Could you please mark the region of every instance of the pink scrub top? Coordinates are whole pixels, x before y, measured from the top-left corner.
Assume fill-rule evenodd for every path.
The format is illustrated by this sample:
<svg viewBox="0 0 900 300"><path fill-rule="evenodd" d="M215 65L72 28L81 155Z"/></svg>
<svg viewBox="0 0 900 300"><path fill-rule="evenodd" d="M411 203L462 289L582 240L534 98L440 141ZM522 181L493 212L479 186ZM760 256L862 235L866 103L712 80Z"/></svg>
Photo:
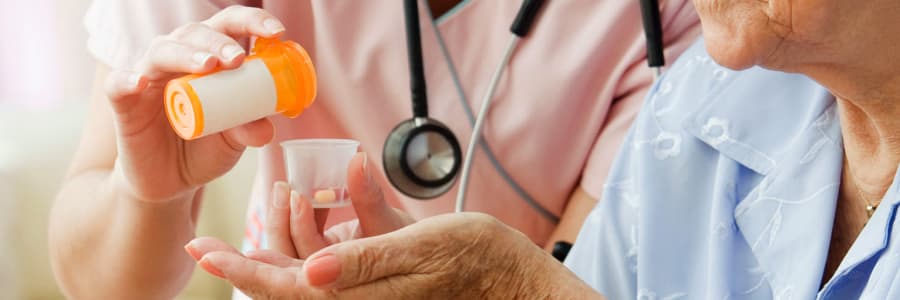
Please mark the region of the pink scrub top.
<svg viewBox="0 0 900 300"><path fill-rule="evenodd" d="M495 95L482 135L500 164L531 198L557 217L561 215L572 192L580 186L595 198L599 198L607 171L653 80L645 60L645 41L637 2L620 0L567 0L546 2L532 30L516 50ZM300 118L271 117L276 127L276 141L262 148L248 216L248 248L260 248L263 218L273 181L285 179L280 141L299 138L335 137L358 139L389 202L417 218L452 212L457 186L439 198L426 201L411 199L392 188L384 175L381 162L383 142L394 125L411 117L409 78L401 1L281 1L171 0L137 1L95 0L84 21L89 33L88 48L96 58L114 68L131 68L153 38L186 23L205 19L231 4L259 5L281 19L287 27L285 38L300 42L312 55L319 76L317 101ZM437 27L460 78L460 84L472 108L477 112L491 76L510 37L509 28L521 1L470 0L462 2L438 20L431 19L425 0L421 3L422 37L430 114L451 128L465 150L472 128L431 22ZM488 213L521 231L537 243L544 244L556 224L533 209L497 172L480 149L474 159L466 210ZM661 0L667 60L672 62L699 34L699 21L689 0ZM332 224L354 218L352 208L332 209L328 222Z"/></svg>

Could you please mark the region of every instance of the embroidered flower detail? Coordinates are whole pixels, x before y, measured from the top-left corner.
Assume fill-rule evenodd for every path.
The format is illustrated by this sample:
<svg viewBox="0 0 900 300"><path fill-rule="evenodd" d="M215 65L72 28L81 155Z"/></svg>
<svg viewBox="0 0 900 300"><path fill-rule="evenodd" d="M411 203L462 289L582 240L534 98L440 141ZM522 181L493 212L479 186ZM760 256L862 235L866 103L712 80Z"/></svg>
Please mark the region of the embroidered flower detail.
<svg viewBox="0 0 900 300"><path fill-rule="evenodd" d="M666 80L667 81L662 82L657 92L657 94L663 96L669 94L673 89L673 85L670 81Z"/></svg>
<svg viewBox="0 0 900 300"><path fill-rule="evenodd" d="M647 289L639 289L638 292L637 299L640 300L655 300L656 298L656 293Z"/></svg>
<svg viewBox="0 0 900 300"><path fill-rule="evenodd" d="M717 68L713 73L715 79L721 81L727 78L729 74L729 72L723 68Z"/></svg>
<svg viewBox="0 0 900 300"><path fill-rule="evenodd" d="M630 271L636 274L638 270L638 264L637 266L638 261L637 257L638 253L637 228L633 225L630 231L630 238L631 246L626 254L626 258L629 264Z"/></svg>
<svg viewBox="0 0 900 300"><path fill-rule="evenodd" d="M701 128L701 133L706 140L713 146L716 146L730 139L729 137L728 128L729 125L727 120L722 119L718 118L710 118L705 125Z"/></svg>
<svg viewBox="0 0 900 300"><path fill-rule="evenodd" d="M792 286L788 286L782 290L775 295L775 300L780 300L793 299L793 288Z"/></svg>
<svg viewBox="0 0 900 300"><path fill-rule="evenodd" d="M782 205L779 205L772 217L769 233L768 247L772 248L777 238L777 236L780 231L781 226L783 221Z"/></svg>
<svg viewBox="0 0 900 300"><path fill-rule="evenodd" d="M663 300L673 300L685 298L687 296L685 293L677 292L679 293L674 293L660 299Z"/></svg>
<svg viewBox="0 0 900 300"><path fill-rule="evenodd" d="M673 89L673 84L668 80L661 83L657 90L650 97L650 102L652 106L656 116L659 117L669 112L673 109L672 103L663 103L661 108L658 101L662 97L668 95Z"/></svg>
<svg viewBox="0 0 900 300"><path fill-rule="evenodd" d="M646 289L639 289L637 297L638 300L674 300L684 298L688 295L682 292L677 292L664 297L658 298L656 293L650 290Z"/></svg>
<svg viewBox="0 0 900 300"><path fill-rule="evenodd" d="M730 226L728 226L723 222L719 222L715 227L713 231L713 236L717 237L720 240L725 240L730 236L731 232L732 231Z"/></svg>
<svg viewBox="0 0 900 300"><path fill-rule="evenodd" d="M654 150L654 154L656 158L660 160L664 160L670 157L674 157L680 154L681 146L681 136L670 132L661 132L653 141Z"/></svg>

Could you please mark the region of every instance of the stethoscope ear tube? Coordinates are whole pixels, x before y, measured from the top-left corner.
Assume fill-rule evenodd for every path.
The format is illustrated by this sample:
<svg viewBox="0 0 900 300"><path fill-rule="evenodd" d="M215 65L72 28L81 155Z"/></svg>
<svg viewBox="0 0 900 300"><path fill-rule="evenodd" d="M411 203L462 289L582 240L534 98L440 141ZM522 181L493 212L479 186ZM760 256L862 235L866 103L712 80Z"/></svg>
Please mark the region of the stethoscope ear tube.
<svg viewBox="0 0 900 300"><path fill-rule="evenodd" d="M641 13L646 39L648 65L652 68L659 68L666 64L663 51L663 34L658 0L640 0Z"/></svg>
<svg viewBox="0 0 900 300"><path fill-rule="evenodd" d="M420 29L417 0L404 0L404 8L408 56L410 75L410 85L411 91L413 116L420 118L428 118L427 90L424 69Z"/></svg>
<svg viewBox="0 0 900 300"><path fill-rule="evenodd" d="M511 32L520 37L525 37L532 27L532 25L538 13L544 2L544 0L524 0L514 21L510 28Z"/></svg>

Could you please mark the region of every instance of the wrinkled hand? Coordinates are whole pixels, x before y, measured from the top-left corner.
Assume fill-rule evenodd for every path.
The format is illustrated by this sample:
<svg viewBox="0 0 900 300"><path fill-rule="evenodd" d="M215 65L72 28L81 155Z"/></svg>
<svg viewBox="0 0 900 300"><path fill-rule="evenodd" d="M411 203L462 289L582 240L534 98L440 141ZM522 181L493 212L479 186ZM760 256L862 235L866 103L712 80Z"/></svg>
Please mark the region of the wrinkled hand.
<svg viewBox="0 0 900 300"><path fill-rule="evenodd" d="M223 243L202 243L204 247L194 249L204 269L231 282L234 286L253 298L272 299L436 299L448 298L471 299L506 299L519 298L537 299L602 298L522 234L489 216L477 213L443 215L425 219L393 232L377 236L342 242L329 246L311 255L306 261L295 259L271 250L252 252L245 256Z"/></svg>

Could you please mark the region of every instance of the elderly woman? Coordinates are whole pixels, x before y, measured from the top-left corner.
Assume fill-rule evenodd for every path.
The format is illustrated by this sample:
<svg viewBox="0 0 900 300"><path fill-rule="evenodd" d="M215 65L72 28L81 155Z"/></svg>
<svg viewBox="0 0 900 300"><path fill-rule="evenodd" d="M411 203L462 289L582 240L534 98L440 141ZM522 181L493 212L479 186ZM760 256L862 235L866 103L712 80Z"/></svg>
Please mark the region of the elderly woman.
<svg viewBox="0 0 900 300"><path fill-rule="evenodd" d="M337 243L316 252L305 263L270 252L252 253L247 258L225 251L213 241L197 240L188 248L200 250L201 263L245 290L264 296L415 297L447 295L546 298L581 298L607 296L613 299L812 299L900 299L900 236L895 219L900 193L896 172L900 156L900 124L897 120L900 97L900 4L895 0L735 1L695 0L706 39L687 51L655 86L616 160L600 202L589 216L566 263L571 273L528 242L525 237L487 217L472 215L441 216L422 221L386 235ZM792 75L762 68L802 74Z"/></svg>

